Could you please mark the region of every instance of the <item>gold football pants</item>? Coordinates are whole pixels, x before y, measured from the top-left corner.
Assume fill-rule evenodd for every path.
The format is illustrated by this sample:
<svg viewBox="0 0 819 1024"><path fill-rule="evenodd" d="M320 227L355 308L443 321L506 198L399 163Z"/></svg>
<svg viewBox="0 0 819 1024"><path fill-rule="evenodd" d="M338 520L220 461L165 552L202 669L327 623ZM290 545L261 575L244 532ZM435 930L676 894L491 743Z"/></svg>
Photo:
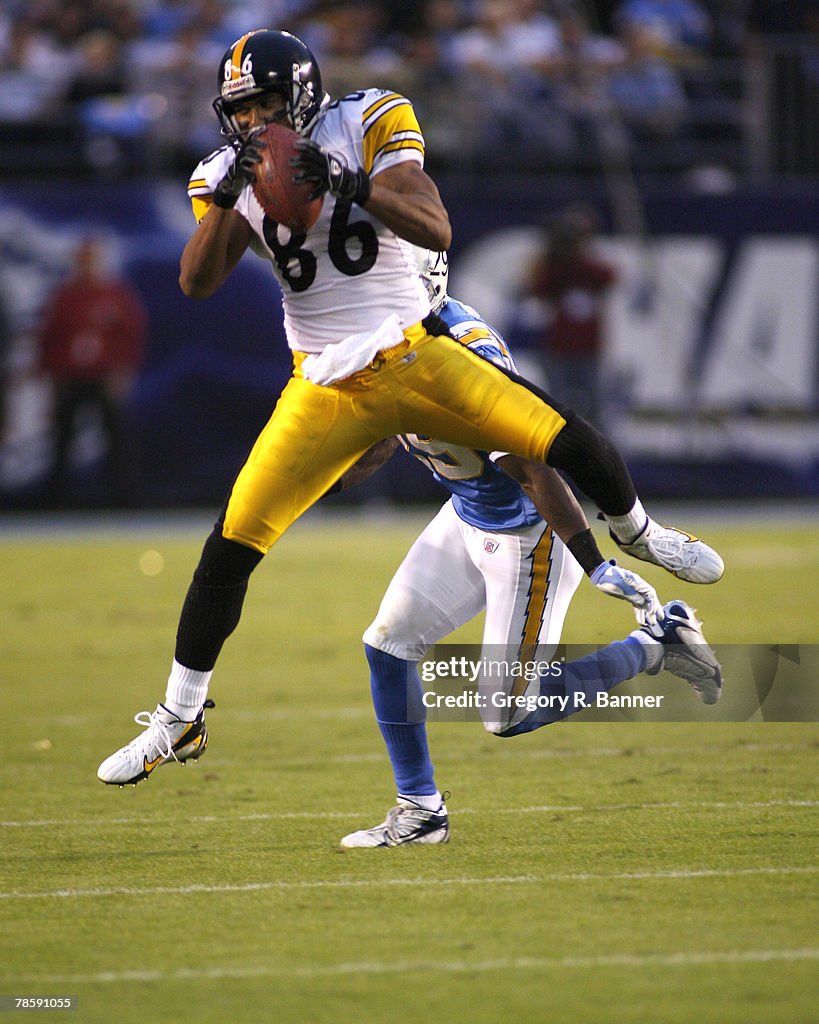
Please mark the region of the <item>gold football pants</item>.
<svg viewBox="0 0 819 1024"><path fill-rule="evenodd" d="M430 336L420 323L404 331L404 341L378 355L368 368L327 387L312 384L301 371L304 353L294 353L294 372L232 487L222 535L265 554L288 527L338 480L375 442L396 434L411 433L485 451L501 451L544 462L554 439L566 423L562 416L535 394L448 336Z"/></svg>

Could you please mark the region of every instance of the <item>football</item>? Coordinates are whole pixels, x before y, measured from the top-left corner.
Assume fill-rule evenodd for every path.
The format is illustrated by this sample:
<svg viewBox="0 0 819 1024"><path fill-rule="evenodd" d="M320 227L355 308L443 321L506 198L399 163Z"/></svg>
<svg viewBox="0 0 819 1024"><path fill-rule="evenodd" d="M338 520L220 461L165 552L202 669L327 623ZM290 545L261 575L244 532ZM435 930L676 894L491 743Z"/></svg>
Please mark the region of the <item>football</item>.
<svg viewBox="0 0 819 1024"><path fill-rule="evenodd" d="M294 171L288 161L298 153L295 144L299 137L295 131L281 124L270 124L258 135L264 146L261 160L257 167L253 191L257 201L269 218L295 232L306 232L317 220L322 207L323 198L309 199L313 186L307 183L297 184L292 181Z"/></svg>

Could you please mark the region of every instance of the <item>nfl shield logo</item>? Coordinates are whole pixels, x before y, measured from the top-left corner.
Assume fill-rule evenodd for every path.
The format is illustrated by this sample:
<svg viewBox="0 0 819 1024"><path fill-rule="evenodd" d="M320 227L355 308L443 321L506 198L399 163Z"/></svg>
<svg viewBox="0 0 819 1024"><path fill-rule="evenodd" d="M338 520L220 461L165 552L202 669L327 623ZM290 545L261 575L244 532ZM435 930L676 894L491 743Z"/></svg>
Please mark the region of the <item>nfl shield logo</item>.
<svg viewBox="0 0 819 1024"><path fill-rule="evenodd" d="M485 552L491 554L495 552L499 546L499 542L489 538L485 536L484 541L484 548Z"/></svg>

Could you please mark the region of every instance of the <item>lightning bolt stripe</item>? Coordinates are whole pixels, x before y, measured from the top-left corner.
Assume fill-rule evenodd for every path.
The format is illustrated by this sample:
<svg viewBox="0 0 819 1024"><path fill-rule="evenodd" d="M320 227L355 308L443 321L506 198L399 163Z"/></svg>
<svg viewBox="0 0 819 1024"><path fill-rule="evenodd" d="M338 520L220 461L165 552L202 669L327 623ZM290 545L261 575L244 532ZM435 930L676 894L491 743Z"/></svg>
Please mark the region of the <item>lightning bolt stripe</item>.
<svg viewBox="0 0 819 1024"><path fill-rule="evenodd" d="M547 604L552 562L554 534L551 528L547 526L530 556L530 586L523 631L522 646L527 649L536 647Z"/></svg>
<svg viewBox="0 0 819 1024"><path fill-rule="evenodd" d="M530 555L529 590L521 643L517 653L517 659L521 664L535 659L539 635L546 609L551 571L554 534L551 528L547 525ZM529 684L523 674L516 678L511 690L511 697L520 696L524 694Z"/></svg>
<svg viewBox="0 0 819 1024"><path fill-rule="evenodd" d="M464 346L468 346L477 342L487 342L496 343L496 338L484 327L477 327L459 335L456 340Z"/></svg>

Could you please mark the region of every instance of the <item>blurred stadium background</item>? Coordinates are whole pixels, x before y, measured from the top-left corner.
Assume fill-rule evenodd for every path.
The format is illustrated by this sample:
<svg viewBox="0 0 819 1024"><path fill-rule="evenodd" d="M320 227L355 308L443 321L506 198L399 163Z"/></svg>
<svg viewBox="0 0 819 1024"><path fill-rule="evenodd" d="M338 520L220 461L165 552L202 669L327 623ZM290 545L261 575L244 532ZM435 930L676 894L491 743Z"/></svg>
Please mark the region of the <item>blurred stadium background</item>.
<svg viewBox="0 0 819 1024"><path fill-rule="evenodd" d="M194 225L184 189L191 169L220 141L211 106L220 57L228 43L251 26L288 27L313 46L333 95L364 85L399 89L413 99L428 142L427 164L451 212L454 229L451 289L506 331L528 373L540 372L532 337L547 323L550 309L523 296L522 283L549 221L580 202L598 221L597 247L618 269L605 317L605 426L625 449L642 492L650 497L812 498L819 483L819 430L817 422L817 269L819 265L819 5L813 0L575 0L444 0L334 3L286 0L5 0L0 15L0 282L4 414L0 450L0 500L4 509L41 508L51 501L44 484L54 459L52 386L39 367L37 339L46 302L67 271L78 240L91 232L102 236L114 268L139 291L148 313L149 347L126 409L135 452L132 503L148 507L218 505L289 371L276 286L265 266L250 255L220 294L202 304L186 300L177 287L178 256ZM105 442L99 424L89 416L71 449L72 485L60 503L98 508L112 501L102 469ZM364 488L334 501L437 500L429 474L402 457Z"/></svg>

